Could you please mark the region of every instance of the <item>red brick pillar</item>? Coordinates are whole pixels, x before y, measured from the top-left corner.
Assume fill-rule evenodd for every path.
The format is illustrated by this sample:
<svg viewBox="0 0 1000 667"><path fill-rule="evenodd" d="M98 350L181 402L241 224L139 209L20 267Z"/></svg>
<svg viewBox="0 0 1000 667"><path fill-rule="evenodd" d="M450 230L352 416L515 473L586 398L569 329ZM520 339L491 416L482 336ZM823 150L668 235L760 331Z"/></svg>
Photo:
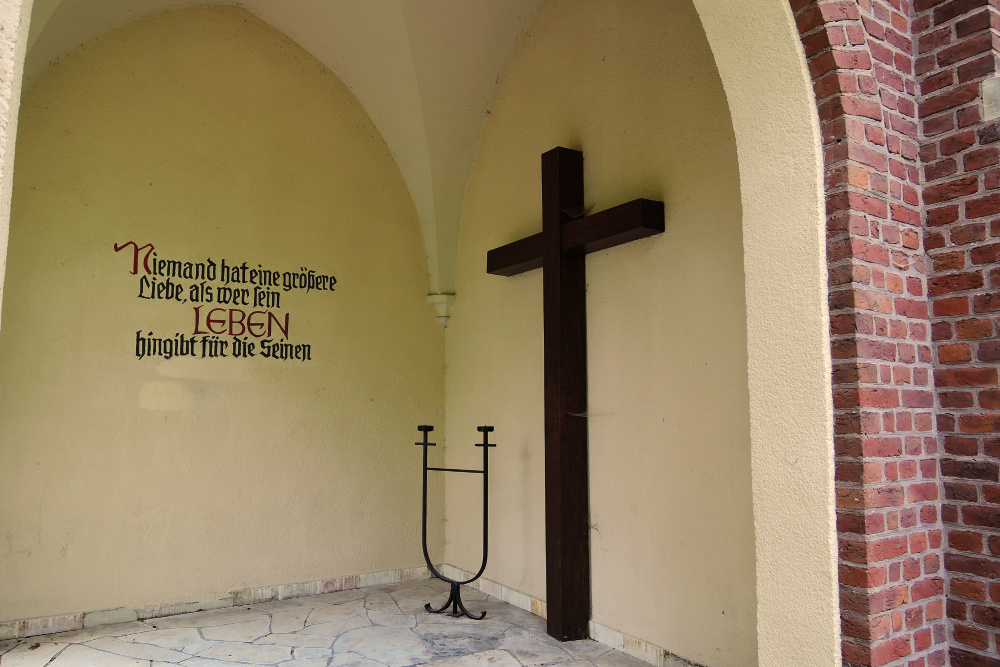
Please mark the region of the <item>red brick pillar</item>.
<svg viewBox="0 0 1000 667"><path fill-rule="evenodd" d="M919 80L926 235L925 244L933 263L929 289L931 300L939 412L938 423L942 447L941 474L946 492L942 512L946 533L945 565L948 572L948 611L952 666L959 667L1000 667L1000 424L998 313L1000 302L1000 121L982 121L981 81L996 73L997 11L987 0L918 0L913 32L920 34L916 72Z"/></svg>
<svg viewBox="0 0 1000 667"><path fill-rule="evenodd" d="M917 112L909 4L900 0L791 0L814 84L822 132L826 170L837 494L843 659L846 665L941 666L946 660L937 438L921 209Z"/></svg>

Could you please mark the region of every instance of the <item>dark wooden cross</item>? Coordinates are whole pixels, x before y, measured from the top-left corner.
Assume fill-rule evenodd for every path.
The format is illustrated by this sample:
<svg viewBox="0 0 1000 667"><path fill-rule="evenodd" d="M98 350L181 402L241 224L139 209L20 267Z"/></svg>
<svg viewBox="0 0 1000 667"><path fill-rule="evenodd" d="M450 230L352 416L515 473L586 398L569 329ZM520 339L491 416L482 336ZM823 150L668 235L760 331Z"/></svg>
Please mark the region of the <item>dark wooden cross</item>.
<svg viewBox="0 0 1000 667"><path fill-rule="evenodd" d="M584 217L583 153L559 147L542 154L542 232L487 252L487 272L507 277L541 267L543 273L544 339L547 629L550 635L563 641L588 638L591 609L588 470L586 304L585 254L664 232L664 208L662 202L640 199Z"/></svg>

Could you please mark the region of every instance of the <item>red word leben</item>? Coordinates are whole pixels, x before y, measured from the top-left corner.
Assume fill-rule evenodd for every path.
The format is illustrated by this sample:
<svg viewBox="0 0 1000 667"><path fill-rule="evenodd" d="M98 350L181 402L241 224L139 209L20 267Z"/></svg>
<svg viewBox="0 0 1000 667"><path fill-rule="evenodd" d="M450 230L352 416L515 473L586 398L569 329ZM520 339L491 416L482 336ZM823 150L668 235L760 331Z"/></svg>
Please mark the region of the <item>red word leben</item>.
<svg viewBox="0 0 1000 667"><path fill-rule="evenodd" d="M289 313L285 313L283 321L271 311L263 311L259 310L248 313L240 309L232 308L213 308L206 313L203 320L201 312L202 306L193 307L195 320L194 334L227 334L233 336L249 335L257 338L266 337L273 337L272 332L275 328L282 333L283 337L287 340L289 336Z"/></svg>

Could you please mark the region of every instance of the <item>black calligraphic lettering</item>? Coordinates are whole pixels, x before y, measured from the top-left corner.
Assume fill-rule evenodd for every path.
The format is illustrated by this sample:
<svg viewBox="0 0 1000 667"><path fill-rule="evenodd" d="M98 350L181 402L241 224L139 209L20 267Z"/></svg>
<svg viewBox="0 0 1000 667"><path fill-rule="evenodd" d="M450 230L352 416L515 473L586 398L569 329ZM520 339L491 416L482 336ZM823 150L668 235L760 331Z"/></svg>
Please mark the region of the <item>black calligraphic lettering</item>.
<svg viewBox="0 0 1000 667"><path fill-rule="evenodd" d="M299 344L295 345L287 343L275 342L270 339L265 339L260 342L261 346L260 356L266 358L277 360L290 360L311 361L311 345L307 344Z"/></svg>
<svg viewBox="0 0 1000 667"><path fill-rule="evenodd" d="M156 278L149 278L142 276L139 281L140 287L138 298L145 299L168 300L174 300L179 302L183 302L184 286L168 278L163 281L157 281Z"/></svg>
<svg viewBox="0 0 1000 667"><path fill-rule="evenodd" d="M158 356L168 360L177 356L194 356L196 339L187 337L183 334L178 333L166 338L158 338L151 332L144 336L140 329L136 334L136 358L141 360L146 357Z"/></svg>
<svg viewBox="0 0 1000 667"><path fill-rule="evenodd" d="M203 281L203 282L191 284L189 292L189 300L198 303L200 302L209 303L213 302L213 290L212 286Z"/></svg>

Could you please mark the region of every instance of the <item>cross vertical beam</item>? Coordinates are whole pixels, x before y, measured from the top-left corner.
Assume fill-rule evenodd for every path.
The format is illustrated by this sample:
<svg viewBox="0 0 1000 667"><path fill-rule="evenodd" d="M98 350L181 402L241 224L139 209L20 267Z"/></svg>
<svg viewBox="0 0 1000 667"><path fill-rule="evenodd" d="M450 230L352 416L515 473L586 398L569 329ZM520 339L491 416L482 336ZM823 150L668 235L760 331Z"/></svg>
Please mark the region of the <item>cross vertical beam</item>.
<svg viewBox="0 0 1000 667"><path fill-rule="evenodd" d="M546 580L549 635L564 641L588 638L591 609L589 519L585 252L581 249L564 250L563 239L566 224L573 219L567 211L580 211L584 207L582 152L559 147L542 154L542 227L544 338L546 528Z"/></svg>
<svg viewBox="0 0 1000 667"><path fill-rule="evenodd" d="M664 203L640 198L583 218L583 157L581 152L557 147L542 155L543 232L487 251L487 273L511 277L541 267L543 271L545 421L546 570L548 633L563 642L588 638L591 608L587 396L586 298L585 255L664 232L665 226Z"/></svg>

